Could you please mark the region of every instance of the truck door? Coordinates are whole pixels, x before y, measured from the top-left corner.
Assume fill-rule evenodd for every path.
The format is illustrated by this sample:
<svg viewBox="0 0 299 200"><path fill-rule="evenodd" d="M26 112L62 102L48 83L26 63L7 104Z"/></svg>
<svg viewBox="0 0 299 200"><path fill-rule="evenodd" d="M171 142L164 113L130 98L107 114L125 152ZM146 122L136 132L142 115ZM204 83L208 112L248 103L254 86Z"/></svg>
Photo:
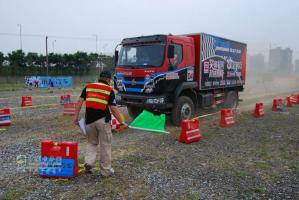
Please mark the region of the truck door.
<svg viewBox="0 0 299 200"><path fill-rule="evenodd" d="M178 40L172 40L171 44L174 46L174 58L169 59L169 70L174 70L184 67L183 56L184 56L183 49L183 43Z"/></svg>

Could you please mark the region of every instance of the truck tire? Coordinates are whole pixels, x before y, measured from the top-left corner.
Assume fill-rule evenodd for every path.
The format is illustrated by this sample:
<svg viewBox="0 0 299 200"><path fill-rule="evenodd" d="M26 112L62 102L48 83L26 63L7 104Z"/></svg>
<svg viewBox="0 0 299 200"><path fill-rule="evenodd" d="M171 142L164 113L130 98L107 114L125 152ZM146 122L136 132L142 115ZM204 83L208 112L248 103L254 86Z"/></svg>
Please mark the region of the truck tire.
<svg viewBox="0 0 299 200"><path fill-rule="evenodd" d="M179 126L181 125L181 121L185 119L190 119L193 117L194 113L194 104L191 98L190 98L186 96L180 96L176 102L172 110L171 116L172 118L172 123L177 126Z"/></svg>
<svg viewBox="0 0 299 200"><path fill-rule="evenodd" d="M234 109L237 108L238 104L238 92L236 91L229 91L226 93L226 97L224 103L224 108L230 108Z"/></svg>
<svg viewBox="0 0 299 200"><path fill-rule="evenodd" d="M142 108L131 106L127 106L128 114L129 112L130 117L134 119L142 112Z"/></svg>

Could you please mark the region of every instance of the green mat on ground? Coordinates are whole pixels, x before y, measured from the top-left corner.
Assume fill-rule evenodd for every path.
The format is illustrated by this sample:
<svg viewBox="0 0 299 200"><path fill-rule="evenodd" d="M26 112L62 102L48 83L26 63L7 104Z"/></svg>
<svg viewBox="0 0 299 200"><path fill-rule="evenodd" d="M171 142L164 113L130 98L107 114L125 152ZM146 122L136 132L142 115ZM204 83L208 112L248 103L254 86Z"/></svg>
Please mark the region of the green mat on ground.
<svg viewBox="0 0 299 200"><path fill-rule="evenodd" d="M148 111L144 110L140 115L138 115L136 119L130 124L129 128L137 129L142 130L163 134L167 133L165 130L165 123L166 119L165 114L158 115L154 115L154 114Z"/></svg>

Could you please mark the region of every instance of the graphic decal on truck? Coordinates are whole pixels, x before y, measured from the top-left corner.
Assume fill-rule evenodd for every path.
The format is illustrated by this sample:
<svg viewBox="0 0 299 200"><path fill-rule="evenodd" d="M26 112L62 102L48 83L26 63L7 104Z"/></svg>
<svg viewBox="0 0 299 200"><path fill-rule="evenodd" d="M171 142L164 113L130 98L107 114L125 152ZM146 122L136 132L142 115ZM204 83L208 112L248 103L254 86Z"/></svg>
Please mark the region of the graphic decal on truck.
<svg viewBox="0 0 299 200"><path fill-rule="evenodd" d="M157 89L158 84L162 81L167 81L166 85L171 83L171 81L193 81L194 75L194 67L192 66L166 72L161 72L150 75L147 76L143 78L139 78L139 82L136 77L126 77L121 74L123 73L116 73L114 79L116 87L120 92L146 93L151 93L156 89Z"/></svg>
<svg viewBox="0 0 299 200"><path fill-rule="evenodd" d="M202 76L201 83L202 89L206 89L218 87L227 87L242 85L245 83L245 74L246 62L245 58L246 50L246 45L241 43L236 42L224 39L214 36L206 34L201 34L201 41L202 42L201 49L201 70Z"/></svg>

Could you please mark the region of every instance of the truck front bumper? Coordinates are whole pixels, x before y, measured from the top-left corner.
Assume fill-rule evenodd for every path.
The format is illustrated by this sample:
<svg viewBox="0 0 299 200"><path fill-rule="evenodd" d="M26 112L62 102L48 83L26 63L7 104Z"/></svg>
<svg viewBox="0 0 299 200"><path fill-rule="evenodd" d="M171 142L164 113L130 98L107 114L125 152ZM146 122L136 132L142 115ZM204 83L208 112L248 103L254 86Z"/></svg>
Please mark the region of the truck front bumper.
<svg viewBox="0 0 299 200"><path fill-rule="evenodd" d="M152 109L167 109L172 107L174 105L173 104L169 102L169 97L165 95L144 95L124 94L117 94L116 97L117 104L129 106L139 107L143 108Z"/></svg>

